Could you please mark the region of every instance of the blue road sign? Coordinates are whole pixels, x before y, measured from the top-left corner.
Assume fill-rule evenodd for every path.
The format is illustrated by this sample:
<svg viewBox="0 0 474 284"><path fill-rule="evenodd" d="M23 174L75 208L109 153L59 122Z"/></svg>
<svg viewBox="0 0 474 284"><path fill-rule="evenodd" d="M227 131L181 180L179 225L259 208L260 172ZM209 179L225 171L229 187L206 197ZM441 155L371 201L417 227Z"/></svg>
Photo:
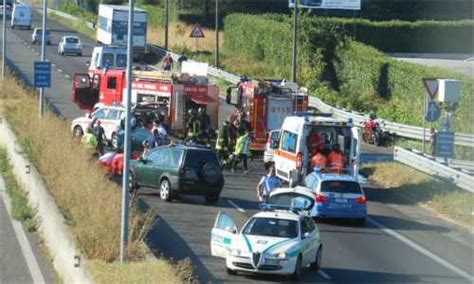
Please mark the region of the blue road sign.
<svg viewBox="0 0 474 284"><path fill-rule="evenodd" d="M34 86L38 88L45 87L51 87L51 63L47 61L35 61L34 64Z"/></svg>
<svg viewBox="0 0 474 284"><path fill-rule="evenodd" d="M429 101L427 107L426 118L424 119L429 122L433 122L437 121L440 117L441 113L440 109L438 105L435 101Z"/></svg>
<svg viewBox="0 0 474 284"><path fill-rule="evenodd" d="M439 132L437 133L436 142L436 147L435 156L440 157L452 158L454 155L454 133L452 132Z"/></svg>

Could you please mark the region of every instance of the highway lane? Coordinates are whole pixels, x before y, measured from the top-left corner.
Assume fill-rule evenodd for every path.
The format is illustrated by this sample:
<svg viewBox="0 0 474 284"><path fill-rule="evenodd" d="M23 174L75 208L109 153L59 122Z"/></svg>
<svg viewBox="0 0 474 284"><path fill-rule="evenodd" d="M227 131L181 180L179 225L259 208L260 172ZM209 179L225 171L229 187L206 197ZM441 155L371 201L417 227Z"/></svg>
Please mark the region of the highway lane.
<svg viewBox="0 0 474 284"><path fill-rule="evenodd" d="M323 234L325 248L323 264L323 275L310 272L305 274L305 280L310 281L359 282L364 281L385 282L389 281L402 282L424 281L447 282L455 282L464 281L459 276L398 238L391 235L370 223L365 227L355 227L342 223L332 222L318 224ZM221 199L216 206L205 206L201 197L183 197L183 202L163 203L153 190L145 190L140 196L147 206L155 210L159 219L157 227L150 235L150 244L159 246L159 252L176 259L191 257L196 265L198 274L202 280L233 282L268 280L268 278L233 276L226 275L223 261L209 257L210 230L219 209L230 211L241 223L257 210L255 194L255 186L264 169L260 161L252 164L252 174L245 176L241 174L226 174L226 186ZM472 244L461 241L458 235L464 235L456 228L430 215L419 217L419 212L409 204L396 204L396 202L384 200L383 193L375 189L367 189L370 199L375 200L369 203L370 213L374 219L405 237L419 244L464 270L472 273ZM59 68L71 73L84 68L83 62L77 62L76 58L56 56L56 48L48 47L48 57ZM14 50L10 60L20 61L26 57L36 56L22 43L18 43L18 48ZM69 30L56 23L52 22L53 40ZM59 75L56 81L60 88L70 89L71 80ZM20 70L31 75L31 71L23 64ZM70 101L63 106L59 105L66 112L70 111L65 105L73 105ZM29 33L18 31L22 40ZM71 94L59 92L55 89L64 98L69 98ZM269 280L280 281L285 279L277 277ZM240 207L240 211L233 207L233 203ZM223 114L231 109L225 106ZM66 113L66 117L73 114Z"/></svg>

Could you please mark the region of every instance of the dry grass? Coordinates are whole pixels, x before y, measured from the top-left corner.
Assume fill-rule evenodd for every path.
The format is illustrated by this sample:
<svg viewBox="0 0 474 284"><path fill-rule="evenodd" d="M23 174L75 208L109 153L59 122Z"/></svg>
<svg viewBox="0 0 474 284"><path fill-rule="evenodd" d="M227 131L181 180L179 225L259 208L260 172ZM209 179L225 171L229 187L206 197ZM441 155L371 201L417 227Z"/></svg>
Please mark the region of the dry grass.
<svg viewBox="0 0 474 284"><path fill-rule="evenodd" d="M171 22L169 29L169 45L172 50L180 50L187 49L192 51L196 51L196 39L189 37L194 26L186 24L182 22ZM215 35L215 30L203 28L203 32L205 36L205 38L198 39L198 51L205 51L214 52L216 44ZM164 47L164 27L149 27L148 33L147 37L148 41L159 45ZM224 36L223 32L219 32L220 40L220 46L222 49L224 42Z"/></svg>
<svg viewBox="0 0 474 284"><path fill-rule="evenodd" d="M44 115L42 120L38 120L38 111L37 96L30 91L25 90L20 84L12 79L1 82L2 89L0 96L0 109L11 125L25 149L25 153L31 158L42 175L57 204L66 218L77 238L81 248L89 258L110 262L115 260L119 255L121 203L121 193L116 184L108 179L103 169L98 167L92 156L92 152L81 147L76 140L71 137L68 123L58 118L48 111ZM153 220L153 216L134 214L130 223L144 226L132 228L132 244L143 240L146 228Z"/></svg>
<svg viewBox="0 0 474 284"><path fill-rule="evenodd" d="M393 194L433 210L442 216L464 226L471 227L474 223L474 219L472 214L474 207L474 194L459 188L449 183L436 179L414 169L395 162L393 163L382 163L363 166L363 170L369 174L369 179L384 190L389 190L388 194Z"/></svg>

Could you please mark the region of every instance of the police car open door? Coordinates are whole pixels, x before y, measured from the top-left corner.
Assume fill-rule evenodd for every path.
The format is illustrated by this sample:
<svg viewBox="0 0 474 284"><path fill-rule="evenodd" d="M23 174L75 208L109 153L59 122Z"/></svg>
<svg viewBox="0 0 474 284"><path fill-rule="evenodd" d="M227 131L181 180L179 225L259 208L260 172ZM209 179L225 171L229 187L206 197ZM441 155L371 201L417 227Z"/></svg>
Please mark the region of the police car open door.
<svg viewBox="0 0 474 284"><path fill-rule="evenodd" d="M211 241L210 245L211 249L211 255L224 258L230 253L232 245L233 245L238 232L236 224L233 217L229 213L225 212L219 212L216 219L214 226L211 233Z"/></svg>

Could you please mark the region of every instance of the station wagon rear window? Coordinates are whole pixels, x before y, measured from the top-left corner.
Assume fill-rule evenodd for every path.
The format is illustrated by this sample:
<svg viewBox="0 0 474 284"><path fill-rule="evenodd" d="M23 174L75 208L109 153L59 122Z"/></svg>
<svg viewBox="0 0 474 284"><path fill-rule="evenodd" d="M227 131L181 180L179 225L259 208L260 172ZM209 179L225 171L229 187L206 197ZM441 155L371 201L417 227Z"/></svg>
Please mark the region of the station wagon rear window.
<svg viewBox="0 0 474 284"><path fill-rule="evenodd" d="M360 187L358 183L357 182L345 181L323 181L321 185L321 192L343 193L348 193L361 194L362 192Z"/></svg>
<svg viewBox="0 0 474 284"><path fill-rule="evenodd" d="M209 163L216 165L220 167L219 162L216 156L213 152L209 151L189 150L186 155L186 165L193 168L199 168L203 166L204 164Z"/></svg>

